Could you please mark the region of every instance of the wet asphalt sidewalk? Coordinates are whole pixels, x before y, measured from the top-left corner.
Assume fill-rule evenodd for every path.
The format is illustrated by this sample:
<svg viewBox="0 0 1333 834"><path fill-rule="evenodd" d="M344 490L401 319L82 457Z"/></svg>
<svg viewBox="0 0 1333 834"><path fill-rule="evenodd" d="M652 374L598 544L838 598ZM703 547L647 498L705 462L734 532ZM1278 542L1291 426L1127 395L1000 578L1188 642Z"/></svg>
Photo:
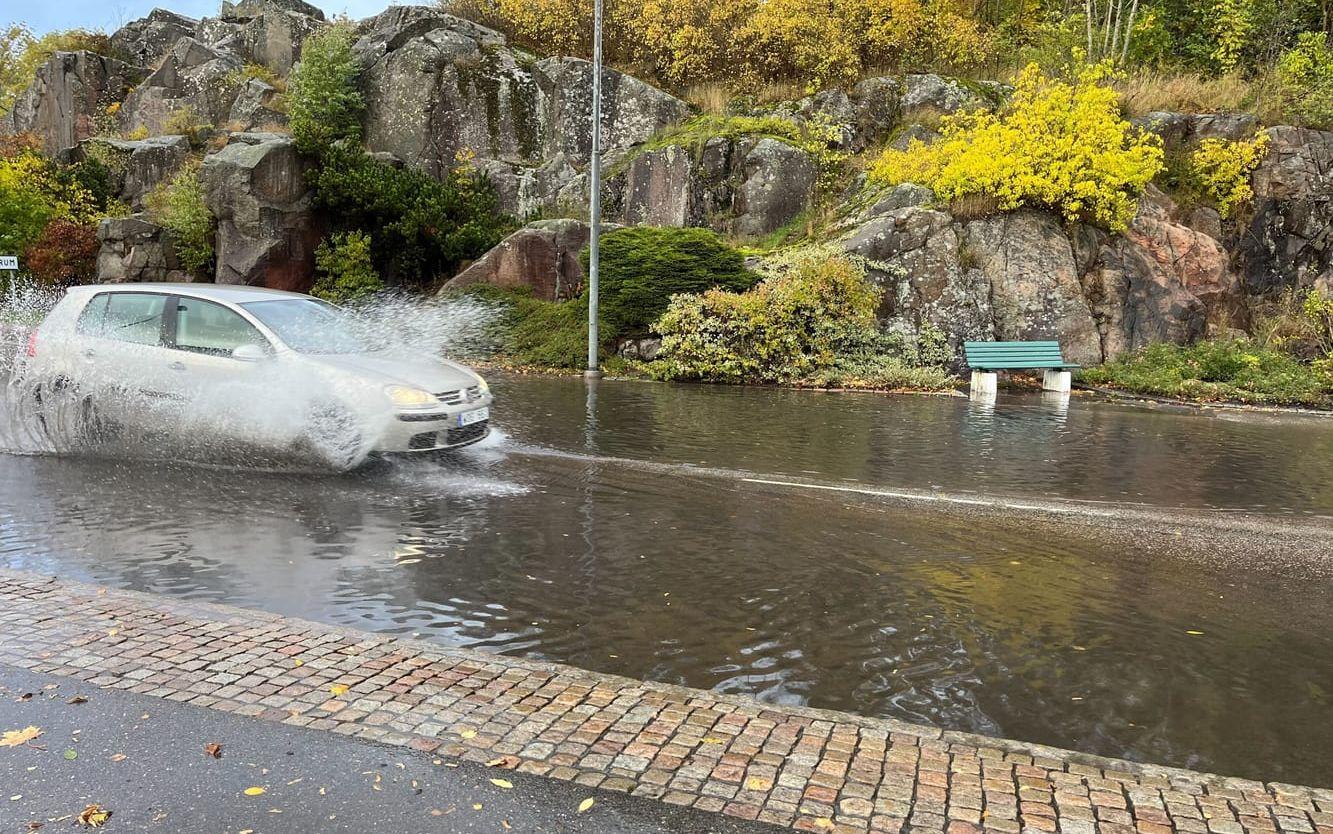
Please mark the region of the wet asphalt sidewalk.
<svg viewBox="0 0 1333 834"><path fill-rule="evenodd" d="M777 831L771 827L576 784L515 773L334 734L179 704L165 699L101 688L74 679L33 673L0 664L0 733L37 726L42 735L19 746L0 746L0 833L83 830L76 817L92 803L112 812L101 831L278 834L282 832L617 832L716 832L720 834ZM214 758L205 747L217 744L221 756Z"/></svg>

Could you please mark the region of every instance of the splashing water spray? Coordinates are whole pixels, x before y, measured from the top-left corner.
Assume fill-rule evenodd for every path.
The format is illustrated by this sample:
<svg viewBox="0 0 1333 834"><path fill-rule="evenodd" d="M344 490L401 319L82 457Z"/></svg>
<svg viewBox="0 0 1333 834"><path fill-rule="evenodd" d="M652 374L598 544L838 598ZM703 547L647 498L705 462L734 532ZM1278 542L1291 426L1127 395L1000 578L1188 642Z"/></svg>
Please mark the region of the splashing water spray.
<svg viewBox="0 0 1333 834"><path fill-rule="evenodd" d="M29 281L16 281L7 286L0 307L0 451L21 454L93 453L121 457L150 457L260 467L353 468L368 456L372 442L396 417L388 398L367 398L363 391L345 390L297 365L257 362L244 365L244 372L198 381L183 398L167 399L152 395L153 380L140 368L111 369L110 378L53 381L25 371L24 360L40 349L35 331L62 296L60 291ZM345 328L356 343L355 357L374 362L413 362L479 355L488 352L499 307L474 297L442 298L387 294L348 305ZM294 338L326 339L328 332L297 333ZM111 401L124 420L107 420Z"/></svg>

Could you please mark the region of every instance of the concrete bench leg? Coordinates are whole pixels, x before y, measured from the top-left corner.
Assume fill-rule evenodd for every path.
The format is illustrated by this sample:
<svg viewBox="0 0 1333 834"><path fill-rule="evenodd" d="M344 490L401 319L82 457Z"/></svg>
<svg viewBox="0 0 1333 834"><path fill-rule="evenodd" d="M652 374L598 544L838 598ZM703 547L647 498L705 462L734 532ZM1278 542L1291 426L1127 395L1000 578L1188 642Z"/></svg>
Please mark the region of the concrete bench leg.
<svg viewBox="0 0 1333 834"><path fill-rule="evenodd" d="M970 386L970 393L973 395L986 396L994 396L997 392L997 373L974 370L971 375Z"/></svg>
<svg viewBox="0 0 1333 834"><path fill-rule="evenodd" d="M1066 393L1070 392L1072 384L1072 373L1068 371L1054 370L1045 370L1043 380L1043 390L1061 393Z"/></svg>

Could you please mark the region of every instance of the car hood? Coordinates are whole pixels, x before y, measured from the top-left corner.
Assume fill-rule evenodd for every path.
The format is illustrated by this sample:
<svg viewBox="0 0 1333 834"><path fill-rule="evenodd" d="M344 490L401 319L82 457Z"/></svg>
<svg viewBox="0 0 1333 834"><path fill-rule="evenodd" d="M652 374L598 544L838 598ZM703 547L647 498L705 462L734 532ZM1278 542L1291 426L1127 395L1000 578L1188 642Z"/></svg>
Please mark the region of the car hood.
<svg viewBox="0 0 1333 834"><path fill-rule="evenodd" d="M477 384L477 377L462 366L447 361L372 354L326 354L322 355L306 355L309 359L339 371L356 375L383 384L398 384L416 387L436 394Z"/></svg>

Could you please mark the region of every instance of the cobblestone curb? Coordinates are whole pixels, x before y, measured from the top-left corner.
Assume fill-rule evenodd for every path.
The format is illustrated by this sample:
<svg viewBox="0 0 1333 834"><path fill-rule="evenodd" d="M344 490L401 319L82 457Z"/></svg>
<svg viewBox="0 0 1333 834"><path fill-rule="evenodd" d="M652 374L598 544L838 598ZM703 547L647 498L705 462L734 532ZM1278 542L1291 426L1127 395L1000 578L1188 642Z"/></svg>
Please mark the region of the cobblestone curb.
<svg viewBox="0 0 1333 834"><path fill-rule="evenodd" d="M352 630L237 608L107 589L0 569L0 663L209 708L487 763L639 796L810 831L1107 834L1243 834L1252 833L1333 834L1333 790L1257 782L1101 758L1045 747L824 710L766 706L752 700Z"/></svg>

